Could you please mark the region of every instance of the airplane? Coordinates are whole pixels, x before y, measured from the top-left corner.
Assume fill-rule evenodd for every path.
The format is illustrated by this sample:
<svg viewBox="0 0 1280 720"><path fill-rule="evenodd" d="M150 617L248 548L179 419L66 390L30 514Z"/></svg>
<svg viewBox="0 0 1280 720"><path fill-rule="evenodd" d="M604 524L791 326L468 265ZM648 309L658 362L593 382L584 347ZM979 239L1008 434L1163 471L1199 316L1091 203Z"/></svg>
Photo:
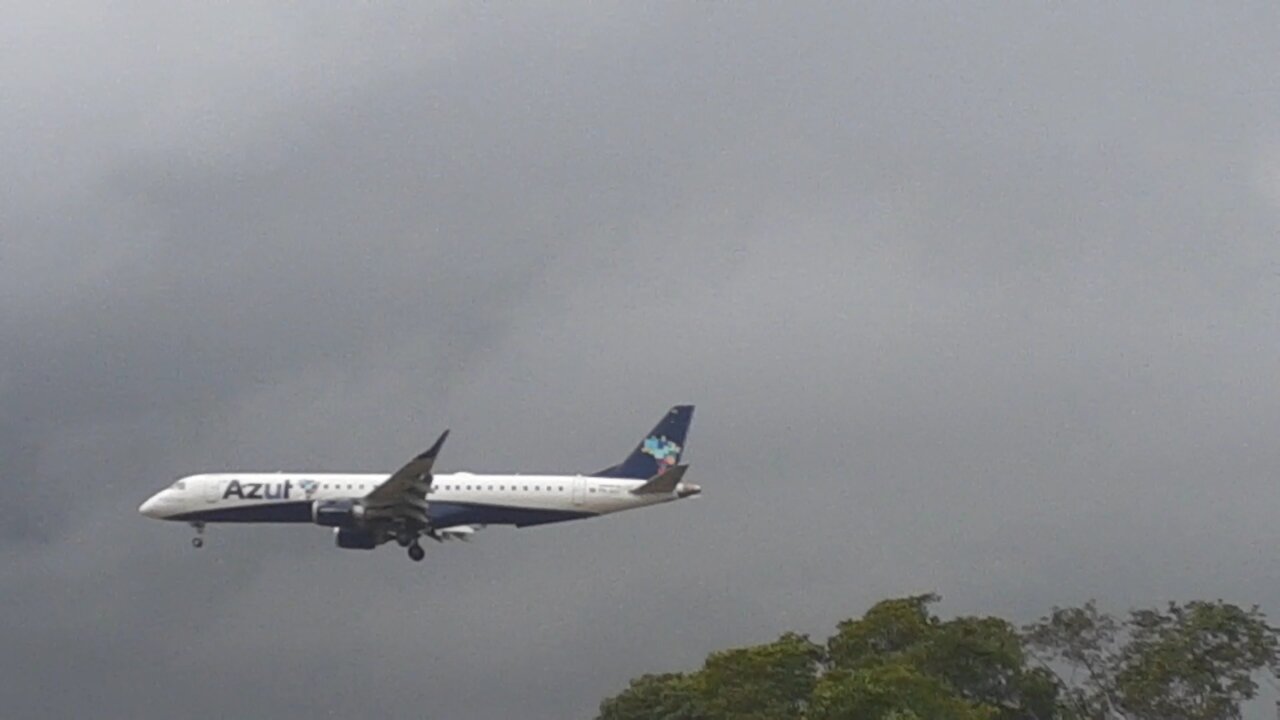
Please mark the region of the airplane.
<svg viewBox="0 0 1280 720"><path fill-rule="evenodd" d="M692 404L673 407L623 462L589 475L484 475L465 472L434 474L434 463L450 431L446 430L430 448L392 474L257 472L202 474L183 477L143 502L138 511L148 518L189 523L197 531L191 545L201 549L207 523L306 523L332 528L338 548L371 550L394 539L415 563L426 555L419 541L423 536L437 541L469 539L477 530L490 525L512 525L518 528L589 518L700 495L701 487L683 480L688 465L680 464L693 414Z"/></svg>

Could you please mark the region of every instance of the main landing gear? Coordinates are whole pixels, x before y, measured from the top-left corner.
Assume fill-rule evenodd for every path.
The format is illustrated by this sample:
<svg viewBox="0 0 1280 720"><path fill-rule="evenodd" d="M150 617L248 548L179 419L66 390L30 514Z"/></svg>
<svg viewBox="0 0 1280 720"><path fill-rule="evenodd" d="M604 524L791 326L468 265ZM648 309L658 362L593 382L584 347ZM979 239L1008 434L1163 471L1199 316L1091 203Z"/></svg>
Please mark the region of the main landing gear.
<svg viewBox="0 0 1280 720"><path fill-rule="evenodd" d="M425 552L418 542L415 539L408 547L408 556L415 562L420 562L425 556Z"/></svg>
<svg viewBox="0 0 1280 720"><path fill-rule="evenodd" d="M204 541L203 536L205 525L201 522L190 523L195 529L197 533L196 537L192 538L191 543L194 548L199 549L204 546Z"/></svg>

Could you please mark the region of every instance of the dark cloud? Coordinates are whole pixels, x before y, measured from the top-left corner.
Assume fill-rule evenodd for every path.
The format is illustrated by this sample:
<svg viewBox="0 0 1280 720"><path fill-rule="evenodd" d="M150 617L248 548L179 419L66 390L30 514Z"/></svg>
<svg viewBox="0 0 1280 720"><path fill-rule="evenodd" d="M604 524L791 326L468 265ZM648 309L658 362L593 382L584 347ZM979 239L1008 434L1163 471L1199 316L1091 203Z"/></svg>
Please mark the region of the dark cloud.
<svg viewBox="0 0 1280 720"><path fill-rule="evenodd" d="M1274 544L1275 445L1280 183L1272 13L1184 5L1158 8L865 7L843 12L715 5L656 9L588 5L538 13L464 5L431 10L135 7L118 14L27 7L6 24L0 128L9 182L0 200L0 480L0 581L6 601L0 690L13 717L304 717L374 713L452 718L588 718L597 702L640 672L694 665L709 651L794 629L820 634L884 595L938 590L948 612L996 612L1027 621L1050 606L1096 596L1109 606L1217 596L1280 611ZM689 459L708 494L696 502L528 532L490 529L472 545L441 547L417 567L396 552L340 553L319 528L214 528L206 552L192 553L184 529L140 519L137 503L178 474L232 468L394 469L447 425L455 429L443 462L448 468L591 470L616 460L670 403L699 403Z"/></svg>

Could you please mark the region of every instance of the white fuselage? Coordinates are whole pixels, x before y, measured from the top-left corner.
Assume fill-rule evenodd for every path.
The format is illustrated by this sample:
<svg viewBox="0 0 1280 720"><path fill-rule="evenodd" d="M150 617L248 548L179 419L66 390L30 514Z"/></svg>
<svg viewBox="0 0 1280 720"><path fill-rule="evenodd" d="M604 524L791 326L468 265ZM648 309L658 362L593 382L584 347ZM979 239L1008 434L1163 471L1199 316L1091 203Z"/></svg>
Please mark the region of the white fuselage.
<svg viewBox="0 0 1280 720"><path fill-rule="evenodd" d="M484 475L462 472L435 475L427 499L427 513L436 529L462 525L536 525L595 516L667 502L699 493L697 485L682 483L671 493L633 495L632 491L645 483L640 480L574 475ZM388 478L388 474L283 473L228 473L193 475L182 479L147 500L139 510L148 517L196 523L231 522L312 522L314 502L332 500L359 500Z"/></svg>
<svg viewBox="0 0 1280 720"><path fill-rule="evenodd" d="M207 523L308 523L333 528L338 547L369 550L392 540L409 549L410 558L419 562L424 556L418 541L423 536L438 540L469 537L477 528L490 525L531 526L585 518L668 502L701 493L699 486L682 481L688 466L680 463L694 409L692 405L674 405L623 461L592 475L482 475L464 472L445 474L435 472L435 461L450 431L444 431L433 445L393 473L221 473L186 476L146 500L138 510L147 517L191 523L200 532ZM204 542L198 535L191 543L200 548Z"/></svg>

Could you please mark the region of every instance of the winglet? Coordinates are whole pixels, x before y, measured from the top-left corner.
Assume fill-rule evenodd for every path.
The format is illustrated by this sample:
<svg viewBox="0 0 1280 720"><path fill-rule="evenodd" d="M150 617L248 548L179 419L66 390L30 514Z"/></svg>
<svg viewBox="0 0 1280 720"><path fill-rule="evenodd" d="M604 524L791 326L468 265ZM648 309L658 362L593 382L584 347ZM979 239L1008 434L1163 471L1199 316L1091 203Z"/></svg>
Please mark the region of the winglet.
<svg viewBox="0 0 1280 720"><path fill-rule="evenodd" d="M676 465L659 474L631 491L635 495L666 494L675 492L689 466L685 465Z"/></svg>
<svg viewBox="0 0 1280 720"><path fill-rule="evenodd" d="M450 431L446 429L431 447L416 458L418 460L434 460L439 453L443 444L448 436Z"/></svg>

